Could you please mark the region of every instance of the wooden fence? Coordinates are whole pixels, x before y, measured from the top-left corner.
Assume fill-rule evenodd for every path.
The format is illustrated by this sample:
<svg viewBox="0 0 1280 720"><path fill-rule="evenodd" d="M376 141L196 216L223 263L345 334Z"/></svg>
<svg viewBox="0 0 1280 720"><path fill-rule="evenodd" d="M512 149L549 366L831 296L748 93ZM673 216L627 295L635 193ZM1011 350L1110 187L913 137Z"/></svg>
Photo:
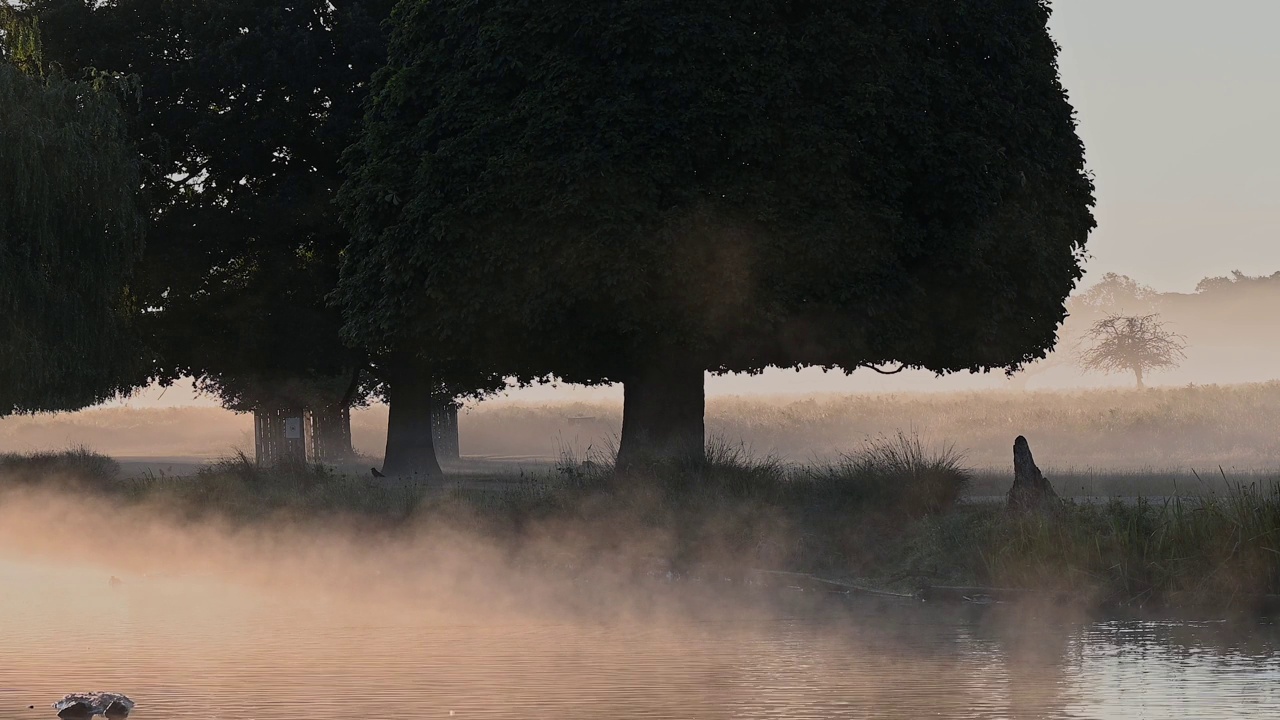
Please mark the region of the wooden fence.
<svg viewBox="0 0 1280 720"><path fill-rule="evenodd" d="M306 410L292 409L254 411L255 429L255 452L256 460L259 465L270 465L286 462L307 463L311 457L310 413Z"/></svg>
<svg viewBox="0 0 1280 720"><path fill-rule="evenodd" d="M347 407L339 411L315 412L304 409L258 410L254 412L255 430L255 453L257 465L266 466L284 462L323 463L341 462L351 458L350 411ZM434 411L432 417L432 434L438 457L445 460L457 460L460 456L457 404L449 403Z"/></svg>
<svg viewBox="0 0 1280 720"><path fill-rule="evenodd" d="M460 456L458 421L458 408L457 404L450 402L436 409L432 414L432 430L433 440L438 458L444 460L457 460Z"/></svg>

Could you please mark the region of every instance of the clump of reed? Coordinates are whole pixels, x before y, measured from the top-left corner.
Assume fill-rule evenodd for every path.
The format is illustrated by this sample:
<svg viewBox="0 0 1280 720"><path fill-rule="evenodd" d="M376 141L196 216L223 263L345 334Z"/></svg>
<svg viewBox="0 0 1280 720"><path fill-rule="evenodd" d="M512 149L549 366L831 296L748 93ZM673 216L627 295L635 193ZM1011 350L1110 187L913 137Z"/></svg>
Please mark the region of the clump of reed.
<svg viewBox="0 0 1280 720"><path fill-rule="evenodd" d="M8 453L0 455L0 482L31 485L36 484L54 484L99 487L109 485L118 479L120 472L119 464L115 460L78 445L63 451L50 451L27 454Z"/></svg>

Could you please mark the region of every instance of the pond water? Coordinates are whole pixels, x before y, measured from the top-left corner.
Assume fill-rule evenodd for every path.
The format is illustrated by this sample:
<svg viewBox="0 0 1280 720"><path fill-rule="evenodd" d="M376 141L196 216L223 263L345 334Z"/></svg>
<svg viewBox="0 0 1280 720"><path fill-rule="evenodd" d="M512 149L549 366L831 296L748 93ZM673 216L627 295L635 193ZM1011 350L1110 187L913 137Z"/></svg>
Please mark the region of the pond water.
<svg viewBox="0 0 1280 720"><path fill-rule="evenodd" d="M0 718L54 717L48 705L67 691L98 690L124 692L138 702L134 719L251 718L259 720L365 718L679 718L1280 718L1280 637L1272 626L1255 622L1085 622L1036 617L999 608L935 609L918 604L827 599L812 603L760 602L747 611L641 623L597 617L588 623L556 619L491 622L414 619L412 613L360 613L244 589L213 579L127 579L110 588L102 571L7 560L0 562Z"/></svg>

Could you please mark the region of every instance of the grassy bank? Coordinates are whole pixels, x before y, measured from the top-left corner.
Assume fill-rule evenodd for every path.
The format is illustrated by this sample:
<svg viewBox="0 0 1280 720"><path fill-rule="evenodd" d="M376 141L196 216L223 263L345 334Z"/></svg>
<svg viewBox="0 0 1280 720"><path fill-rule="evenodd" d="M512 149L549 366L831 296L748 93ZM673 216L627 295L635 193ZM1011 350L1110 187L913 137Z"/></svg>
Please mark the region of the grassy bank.
<svg viewBox="0 0 1280 720"><path fill-rule="evenodd" d="M705 467L661 467L618 478L605 463L567 460L552 472L504 480L501 489L486 488L483 480L429 485L381 483L305 466L260 469L243 456L211 465L192 478L123 478L110 460L86 451L0 458L0 486L7 491L40 488L142 507L184 522L212 519L243 525L340 526L386 537L432 525L484 537L533 563L554 561L559 568L601 564L698 574L712 567L717 576L740 576L750 569L796 571L904 593L935 584L1027 589L1065 595L1089 606L1140 606L1247 607L1261 595L1280 593L1280 476L1257 476L1248 484L1228 483L1198 499L1092 505L1068 503L1042 515L1011 515L1000 505L976 505L959 502L973 478L955 454L933 452L912 437L899 435L828 463L800 467L753 459L727 446L715 447Z"/></svg>
<svg viewBox="0 0 1280 720"><path fill-rule="evenodd" d="M909 575L931 583L1032 589L1101 606L1183 606L1219 609L1249 607L1263 595L1280 593L1280 483L1274 480L1264 485L1241 485L1226 494L1195 501L1172 499L1166 501L1085 505L1067 503L1055 513L1039 515L1013 515L996 506L976 507L920 521L905 539L906 547L896 561Z"/></svg>

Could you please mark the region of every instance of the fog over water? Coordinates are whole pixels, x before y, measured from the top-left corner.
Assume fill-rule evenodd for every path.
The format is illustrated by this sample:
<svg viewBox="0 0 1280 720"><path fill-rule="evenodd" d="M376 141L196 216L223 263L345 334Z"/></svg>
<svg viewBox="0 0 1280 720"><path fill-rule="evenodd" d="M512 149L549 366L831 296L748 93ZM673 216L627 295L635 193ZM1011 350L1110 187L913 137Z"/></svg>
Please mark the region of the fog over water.
<svg viewBox="0 0 1280 720"><path fill-rule="evenodd" d="M748 502L718 510L685 539L676 523L643 525L626 511L670 511L659 504L607 508L608 490L547 519L536 504L511 512L512 543L485 524L509 508L442 502L430 511L360 515L335 501L306 517L259 517L232 504L261 501L235 473L209 474L208 514L127 493L155 481L184 483L209 462L254 449L253 415L228 412L184 380L169 388L151 387L81 412L0 418L0 455L85 447L120 460L114 495L70 492L0 476L0 720L54 717L49 704L69 691L117 691L137 700L136 720L322 720L391 718L720 719L803 718L1129 720L1180 718L1268 720L1280 717L1280 626L1272 619L1203 611L1175 620L1112 616L1063 603L926 603L912 597L856 596L783 581L766 586L716 567L682 574L674 557L693 543L699 556L765 568L769 540L789 541L811 529L764 525L756 557L731 557L717 520L752 509ZM900 432L921 438L930 453L954 448L998 502L1009 483L1012 438L1027 435L1045 474L1063 496L1174 496L1194 479L1280 481L1280 118L1276 0L1059 0L1050 25L1097 189L1096 229L1057 349L1019 376L768 369L758 375L708 375L706 423L712 441L788 465L819 467L875 438ZM443 463L450 481L493 473L537 485L613 452L620 432L622 389L546 383L467 402L460 417L462 460ZM1180 364L1150 373L1141 392L1130 374L1086 374L1075 358L1091 322L1108 313L1155 314L1187 344ZM334 487L363 492L386 446L387 408L378 403L352 412L353 458ZM1091 306L1080 299L1112 272L1131 278L1141 291ZM1140 557L1170 525L1160 515L1158 528L1121 527ZM1025 537L1000 537L980 550L1016 556ZM956 503L948 519L964 530L964 512L1001 506ZM871 509L841 526L896 522ZM1029 552L1054 579L1082 579ZM1261 578L1273 566L1253 565L1233 577ZM327 488L280 491L323 496ZM905 532L886 543L918 540Z"/></svg>
<svg viewBox="0 0 1280 720"><path fill-rule="evenodd" d="M620 577L601 567L578 572L548 567L531 574L457 527L374 541L339 527L321 533L300 528L246 531L204 524L180 526L131 512L113 516L45 493L29 497L7 496L0 514L0 612L6 630L0 648L0 718L49 717L48 703L68 690L112 689L137 699L136 718L398 718L402 717L831 718L1269 718L1280 712L1280 665L1276 627L1255 622L1097 621L1060 608L926 607L909 600L860 600L838 595L674 584L661 577Z"/></svg>

